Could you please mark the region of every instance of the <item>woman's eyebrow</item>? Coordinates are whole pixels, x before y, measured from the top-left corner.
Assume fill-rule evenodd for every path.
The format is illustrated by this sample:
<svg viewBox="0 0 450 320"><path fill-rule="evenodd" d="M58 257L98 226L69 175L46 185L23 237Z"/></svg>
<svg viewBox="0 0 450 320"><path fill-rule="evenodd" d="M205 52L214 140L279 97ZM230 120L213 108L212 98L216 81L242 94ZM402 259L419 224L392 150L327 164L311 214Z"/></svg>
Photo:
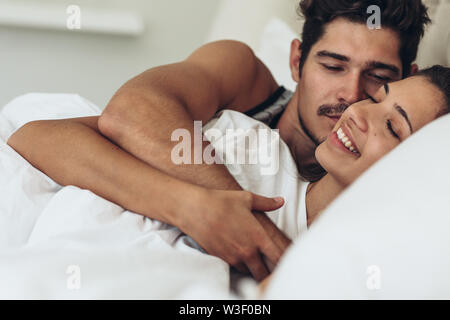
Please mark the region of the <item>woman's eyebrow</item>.
<svg viewBox="0 0 450 320"><path fill-rule="evenodd" d="M411 135L413 132L413 128L407 113L401 106L396 103L395 102L394 107L399 114L405 119L409 127ZM387 82L385 85L384 83L384 88L386 93L386 97L388 94L389 96L390 88Z"/></svg>
<svg viewBox="0 0 450 320"><path fill-rule="evenodd" d="M406 112L402 107L397 104L394 105L395 108L403 118L407 121L411 134L413 133L413 129L407 113Z"/></svg>

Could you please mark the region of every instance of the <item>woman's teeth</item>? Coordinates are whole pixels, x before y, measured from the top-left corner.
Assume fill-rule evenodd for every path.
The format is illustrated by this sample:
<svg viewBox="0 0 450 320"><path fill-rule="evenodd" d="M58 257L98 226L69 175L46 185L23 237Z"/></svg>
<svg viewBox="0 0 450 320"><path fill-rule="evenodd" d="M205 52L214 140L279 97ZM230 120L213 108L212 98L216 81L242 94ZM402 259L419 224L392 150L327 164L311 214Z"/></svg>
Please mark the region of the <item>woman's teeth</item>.
<svg viewBox="0 0 450 320"><path fill-rule="evenodd" d="M357 149L353 145L352 143L345 134L342 129L343 128L339 128L336 133L339 139L347 149L354 153L359 153Z"/></svg>

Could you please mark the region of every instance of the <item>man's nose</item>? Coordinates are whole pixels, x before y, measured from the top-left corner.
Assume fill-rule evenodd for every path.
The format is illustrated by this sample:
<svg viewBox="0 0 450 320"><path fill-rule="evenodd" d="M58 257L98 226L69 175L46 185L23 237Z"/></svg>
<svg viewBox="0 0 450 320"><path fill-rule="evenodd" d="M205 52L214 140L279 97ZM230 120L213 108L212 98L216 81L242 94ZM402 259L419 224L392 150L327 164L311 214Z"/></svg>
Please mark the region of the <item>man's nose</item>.
<svg viewBox="0 0 450 320"><path fill-rule="evenodd" d="M362 100L364 95L361 83L360 75L355 73L349 73L342 81L340 89L337 97L340 103L345 103L350 105L359 101Z"/></svg>

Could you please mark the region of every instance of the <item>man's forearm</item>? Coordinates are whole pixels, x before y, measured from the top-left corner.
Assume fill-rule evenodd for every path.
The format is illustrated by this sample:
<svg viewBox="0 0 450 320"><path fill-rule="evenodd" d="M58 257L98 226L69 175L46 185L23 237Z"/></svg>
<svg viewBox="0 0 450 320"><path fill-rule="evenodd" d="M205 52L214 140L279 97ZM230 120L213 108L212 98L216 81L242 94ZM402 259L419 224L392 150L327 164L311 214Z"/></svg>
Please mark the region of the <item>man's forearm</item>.
<svg viewBox="0 0 450 320"><path fill-rule="evenodd" d="M173 97L161 93L147 94L143 98L142 93L138 93L132 98L134 89L125 88L121 94L120 90L99 119L99 129L101 133L116 143L125 150L152 166L176 178L208 188L213 189L241 190L239 185L228 171L224 165L218 164L209 165L204 163L194 164L195 147L194 138L195 134L194 130L194 120L182 103ZM189 142L191 158L190 164L175 164L172 158L172 151L179 141L171 141L172 133L178 129L188 130L191 138ZM208 146L210 142L202 141L201 152ZM135 98L140 95L140 98Z"/></svg>
<svg viewBox="0 0 450 320"><path fill-rule="evenodd" d="M190 197L195 197L196 187L168 176L149 166L121 149L100 135L96 130L78 122L61 120L53 121L36 121L27 124L14 133L8 140L8 144L24 157L34 166L62 185L75 185L81 188L90 190L102 197L120 205L127 209L161 221L175 225L177 224L175 214L184 204L180 198L179 193L189 191Z"/></svg>
<svg viewBox="0 0 450 320"><path fill-rule="evenodd" d="M178 142L171 141L171 134L178 129L187 129L194 138L194 120L205 123L211 119L218 110L228 109L244 112L260 103L279 87L267 67L256 57L251 48L243 43L232 41L219 41L207 44L196 50L183 61L150 69L138 75L123 85L116 93L106 107L99 120L99 129L101 133L141 160L162 171L189 182L216 189L241 189L223 165L208 165L204 164L188 165L175 165L171 158L171 151ZM191 142L191 155L194 155L194 144ZM204 142L203 148L209 144Z"/></svg>
<svg viewBox="0 0 450 320"><path fill-rule="evenodd" d="M207 246L211 244L210 253L221 257L228 262L239 261L229 257L237 256L239 260L244 247L255 245L245 236L257 232L258 226L244 218L248 222L240 224L243 217L237 218L233 210L220 215L215 207L208 208L208 191L198 186L179 180L161 172L123 150L101 135L97 126L97 117L87 117L74 119L38 121L28 123L13 134L7 142L12 147L32 164L62 185L74 185L91 191L129 210L176 226ZM266 215L258 213L254 215L270 240L263 248L272 243L283 252L291 242L273 223ZM234 250L226 250L228 243L238 241ZM233 218L238 224L238 230L228 230L233 224ZM223 240L216 243L214 233ZM200 229L192 227L192 223L200 224ZM211 222L210 215L219 215L214 223L214 216ZM208 226L208 220L214 227Z"/></svg>

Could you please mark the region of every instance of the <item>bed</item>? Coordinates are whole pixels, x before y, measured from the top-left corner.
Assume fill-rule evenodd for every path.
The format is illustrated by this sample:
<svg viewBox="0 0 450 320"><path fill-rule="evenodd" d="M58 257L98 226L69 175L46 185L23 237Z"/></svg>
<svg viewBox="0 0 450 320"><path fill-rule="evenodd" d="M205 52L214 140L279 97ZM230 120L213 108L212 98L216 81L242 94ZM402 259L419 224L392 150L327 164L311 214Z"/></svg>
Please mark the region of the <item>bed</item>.
<svg viewBox="0 0 450 320"><path fill-rule="evenodd" d="M223 261L195 250L178 229L128 211L88 191L72 186L62 187L33 167L5 143L9 135L16 129L32 119L61 118L98 115L101 111L98 107L78 95L64 94L44 94L32 93L18 97L5 106L0 115L0 187L2 198L0 205L0 299L175 299L183 296L183 292L194 285L203 284L220 293L229 291L229 268Z"/></svg>
<svg viewBox="0 0 450 320"><path fill-rule="evenodd" d="M237 299L258 297L256 284L249 280L239 282L234 291L230 292L230 270L223 261L193 249L185 237L175 228L124 210L88 191L72 186L62 187L34 168L5 143L11 133L30 120L98 115L101 109L78 95L32 93L14 99L0 112L0 193L0 298L9 299ZM263 299L331 298L380 299L411 298L450 298L450 203L448 195L450 184L450 149L448 145L450 117L446 116L429 125L384 158L369 170L350 188L332 204L307 233L291 247L277 269ZM293 85L283 70L290 41L302 24L295 16L295 1L249 1L225 0L222 4L208 40L231 38L246 41L269 66L279 82L288 87ZM436 63L449 65L449 1L427 1L432 7L432 14L437 20L429 30L421 48L418 61L421 68Z"/></svg>

